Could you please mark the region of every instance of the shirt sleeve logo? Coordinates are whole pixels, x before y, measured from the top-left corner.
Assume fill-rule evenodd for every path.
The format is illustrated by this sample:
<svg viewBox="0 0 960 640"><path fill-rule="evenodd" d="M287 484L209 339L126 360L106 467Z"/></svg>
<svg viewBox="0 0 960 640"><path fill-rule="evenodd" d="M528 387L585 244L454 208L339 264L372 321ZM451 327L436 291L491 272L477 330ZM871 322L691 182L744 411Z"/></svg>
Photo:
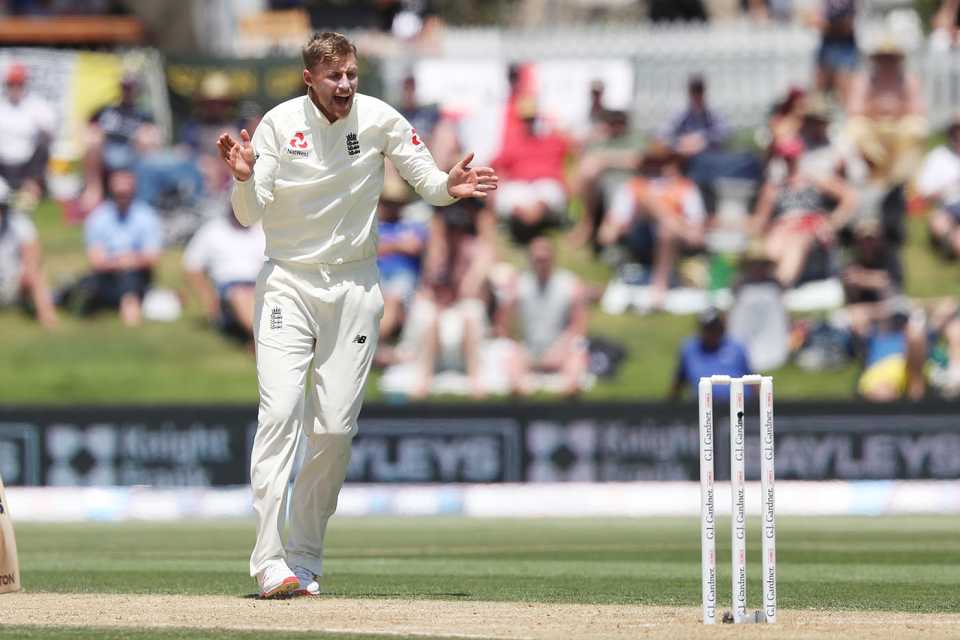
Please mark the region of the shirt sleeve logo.
<svg viewBox="0 0 960 640"><path fill-rule="evenodd" d="M416 129L412 129L412 136L411 140L413 145L417 146L421 145L421 141L418 137Z"/></svg>
<svg viewBox="0 0 960 640"><path fill-rule="evenodd" d="M352 132L347 134L346 139L346 148L348 155L355 156L360 154L360 147L358 139L357 134Z"/></svg>

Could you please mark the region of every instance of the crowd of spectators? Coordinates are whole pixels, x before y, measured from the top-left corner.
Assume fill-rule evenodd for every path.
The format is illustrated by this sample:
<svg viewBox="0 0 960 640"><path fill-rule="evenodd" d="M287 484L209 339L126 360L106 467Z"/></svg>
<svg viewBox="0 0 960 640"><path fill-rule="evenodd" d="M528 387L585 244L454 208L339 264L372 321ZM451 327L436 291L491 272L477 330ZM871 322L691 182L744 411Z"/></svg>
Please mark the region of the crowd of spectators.
<svg viewBox="0 0 960 640"><path fill-rule="evenodd" d="M944 144L925 154L930 132L919 84L904 65L904 52L893 39L882 39L863 52L855 37L856 1L826 1L816 23L823 34L809 86L790 88L747 143L736 145L723 115L710 105L709 77L694 73L687 80L687 101L664 123L632 123L630 112L606 108L603 81L590 82L587 114L578 127L563 127L541 106L523 65L511 66L494 164L501 186L486 202L465 201L435 210L413 199L405 183L389 165L379 209L379 261L385 305L377 361L384 393L418 398L440 393L529 395L544 391L575 397L606 372L598 363L607 342L589 333L599 291L556 261L568 249L584 248L593 260L607 265L614 281L647 291L648 312L668 312L671 293L691 287L709 291L711 304L697 313L699 332L677 347L677 369L669 395L682 398L703 374L776 370L792 355L800 366L816 370L859 359L864 370L856 388L861 397L876 401L960 394L960 314L954 301L908 301L902 255L909 201L925 202L931 246L941 260L960 256L960 118L949 124ZM123 75L116 102L97 110L87 123L83 189L67 216L83 225L88 268L53 292L44 273L37 232L28 215L42 194L53 125L50 107L30 94L27 70L16 62L6 68L0 112L0 304L23 303L45 327L56 328L60 312L88 315L109 308L129 327L142 323L158 263L170 245L183 244L181 301L195 300L210 325L250 346L254 284L263 259L263 231L237 224L229 205L230 178L214 155L213 142L222 131L256 127L258 109L233 99L226 75L208 74L173 146L160 145L160 132L138 100L138 77ZM414 76L403 79L398 105L444 169L462 153L456 116L418 99ZM842 297L830 314L791 316L787 297L831 282ZM777 13L780 2L748 2L749 11ZM740 215L721 215L731 197L739 200ZM195 212L184 221L172 214L183 206Z"/></svg>

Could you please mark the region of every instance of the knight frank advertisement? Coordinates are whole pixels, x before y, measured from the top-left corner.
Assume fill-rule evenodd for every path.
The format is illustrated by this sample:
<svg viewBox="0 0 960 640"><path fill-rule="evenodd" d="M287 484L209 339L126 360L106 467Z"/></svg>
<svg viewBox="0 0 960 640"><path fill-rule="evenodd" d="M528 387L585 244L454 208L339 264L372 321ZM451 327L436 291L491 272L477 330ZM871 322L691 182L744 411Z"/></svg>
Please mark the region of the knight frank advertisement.
<svg viewBox="0 0 960 640"><path fill-rule="evenodd" d="M348 473L350 483L446 483L666 481L697 480L698 435L696 410L678 406L592 404L573 407L525 406L455 407L371 406L363 414ZM244 408L204 407L156 408L101 408L74 409L0 409L0 474L8 486L115 486L198 487L248 484L250 451L256 429L256 410ZM776 426L777 477L796 480L943 479L960 477L960 418L945 405L910 406L910 413L883 412L862 405L810 406L783 404L777 407ZM758 478L760 454L751 447L746 460L747 478ZM729 443L726 421L717 419L716 448ZM717 450L717 477L725 478L727 454ZM746 423L747 436L758 436L759 425L755 414Z"/></svg>

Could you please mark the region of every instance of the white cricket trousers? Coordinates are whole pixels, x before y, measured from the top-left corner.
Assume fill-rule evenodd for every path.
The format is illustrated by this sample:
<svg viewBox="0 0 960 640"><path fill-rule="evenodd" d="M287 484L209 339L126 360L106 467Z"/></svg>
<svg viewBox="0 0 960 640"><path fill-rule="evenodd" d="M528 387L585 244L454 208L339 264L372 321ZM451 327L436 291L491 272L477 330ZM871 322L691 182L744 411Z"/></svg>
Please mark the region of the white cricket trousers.
<svg viewBox="0 0 960 640"><path fill-rule="evenodd" d="M303 265L267 260L257 279L254 331L260 400L257 427L251 458L251 480L257 523L257 538L250 562L251 576L284 559L291 568L300 565L322 576L322 551L327 522L336 509L338 496L346 474L365 386L378 340L379 321L384 308L375 258L338 265ZM298 445L302 440L306 449L292 489L286 548L282 537L286 508L285 500Z"/></svg>

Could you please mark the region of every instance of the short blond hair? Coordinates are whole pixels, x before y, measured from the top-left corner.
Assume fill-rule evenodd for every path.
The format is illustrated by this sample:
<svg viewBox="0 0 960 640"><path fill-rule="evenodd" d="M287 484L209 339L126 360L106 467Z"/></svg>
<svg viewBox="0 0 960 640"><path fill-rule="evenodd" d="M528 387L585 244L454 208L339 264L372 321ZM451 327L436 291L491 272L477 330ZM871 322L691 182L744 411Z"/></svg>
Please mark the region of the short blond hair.
<svg viewBox="0 0 960 640"><path fill-rule="evenodd" d="M315 32L302 49L302 57L305 68L309 70L319 63L338 62L350 55L356 56L357 52L356 46L344 35L334 32Z"/></svg>

